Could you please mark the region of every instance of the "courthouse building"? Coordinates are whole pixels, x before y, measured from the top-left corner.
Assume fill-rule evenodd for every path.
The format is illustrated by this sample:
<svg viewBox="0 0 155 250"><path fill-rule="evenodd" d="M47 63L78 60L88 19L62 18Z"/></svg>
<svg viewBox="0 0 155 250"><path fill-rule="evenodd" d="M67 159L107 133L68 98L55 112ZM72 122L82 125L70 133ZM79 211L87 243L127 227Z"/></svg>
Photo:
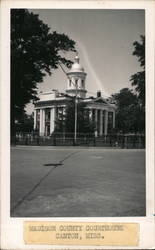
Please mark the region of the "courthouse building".
<svg viewBox="0 0 155 250"><path fill-rule="evenodd" d="M47 136L51 135L54 131L57 119L63 119L63 114L65 114L66 107L68 103L72 101L71 97L76 96L78 102L85 102L85 107L89 112L89 119L95 123L96 129L96 135L98 136L107 135L112 128L115 128L115 105L110 102L107 98L103 98L100 91L98 91L96 97L87 97L86 82L86 77L87 75L83 68L80 64L80 60L78 55L76 55L75 60L71 68L67 74L67 84L66 93L59 93L57 89L49 92L45 92L40 95L39 100L35 103L34 114L34 130L38 130L40 136Z"/></svg>

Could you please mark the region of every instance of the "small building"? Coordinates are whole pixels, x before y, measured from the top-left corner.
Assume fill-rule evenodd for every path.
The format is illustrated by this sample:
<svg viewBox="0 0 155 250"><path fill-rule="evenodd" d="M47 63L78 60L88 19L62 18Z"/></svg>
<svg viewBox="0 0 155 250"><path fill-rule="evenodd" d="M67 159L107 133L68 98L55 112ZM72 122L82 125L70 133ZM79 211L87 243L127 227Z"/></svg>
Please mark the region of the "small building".
<svg viewBox="0 0 155 250"><path fill-rule="evenodd" d="M101 92L98 90L96 97L86 97L87 92L86 87L86 77L87 75L83 68L80 64L80 60L78 55L76 55L75 60L71 68L67 74L68 81L67 82L67 86L66 93L59 93L57 89L50 92L45 92L40 95L39 101L35 102L34 115L34 130L38 130L40 136L48 136L52 134L55 129L56 121L62 117L65 113L66 107L70 101L72 101L72 97L76 97L79 102L84 102L86 107L85 107L89 112L89 120L95 122L96 129L96 135L98 136L107 135L111 129L115 128L115 105L111 103L108 99L101 96Z"/></svg>

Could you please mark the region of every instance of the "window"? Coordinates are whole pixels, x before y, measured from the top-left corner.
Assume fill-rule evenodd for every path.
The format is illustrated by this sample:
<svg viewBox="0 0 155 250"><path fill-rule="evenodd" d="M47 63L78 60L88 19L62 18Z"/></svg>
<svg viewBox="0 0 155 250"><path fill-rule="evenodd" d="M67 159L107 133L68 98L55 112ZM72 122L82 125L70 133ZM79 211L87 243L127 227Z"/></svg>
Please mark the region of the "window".
<svg viewBox="0 0 155 250"><path fill-rule="evenodd" d="M45 109L45 122L50 122L50 109Z"/></svg>
<svg viewBox="0 0 155 250"><path fill-rule="evenodd" d="M82 88L84 88L84 82L83 78L81 82Z"/></svg>
<svg viewBox="0 0 155 250"><path fill-rule="evenodd" d="M78 79L75 79L75 83L77 86L78 82Z"/></svg>

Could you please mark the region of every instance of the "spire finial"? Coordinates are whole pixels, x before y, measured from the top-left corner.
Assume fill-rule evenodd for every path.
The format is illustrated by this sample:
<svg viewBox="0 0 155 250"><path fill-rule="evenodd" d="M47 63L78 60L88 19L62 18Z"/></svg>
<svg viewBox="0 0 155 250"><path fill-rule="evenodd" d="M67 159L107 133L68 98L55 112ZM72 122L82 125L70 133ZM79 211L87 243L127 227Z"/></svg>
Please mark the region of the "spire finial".
<svg viewBox="0 0 155 250"><path fill-rule="evenodd" d="M79 63L79 55L78 51L76 51L75 62Z"/></svg>

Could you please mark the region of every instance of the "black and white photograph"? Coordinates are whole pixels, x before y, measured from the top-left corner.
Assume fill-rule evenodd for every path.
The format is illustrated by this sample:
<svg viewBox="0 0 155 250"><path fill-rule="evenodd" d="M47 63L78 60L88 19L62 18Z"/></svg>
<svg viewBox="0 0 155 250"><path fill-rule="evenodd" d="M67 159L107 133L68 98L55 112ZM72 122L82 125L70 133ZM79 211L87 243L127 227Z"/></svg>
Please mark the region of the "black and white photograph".
<svg viewBox="0 0 155 250"><path fill-rule="evenodd" d="M12 8L10 12L10 43L11 53L10 63L11 67L10 84L11 91L10 112L10 131L11 158L10 173L11 177L10 190L10 217L135 217L146 216L146 199L145 130L145 9L32 9Z"/></svg>
<svg viewBox="0 0 155 250"><path fill-rule="evenodd" d="M116 0L101 1L77 0L48 1L2 0L0 8L1 23L0 50L1 68L0 81L0 142L1 166L0 170L1 198L0 248L12 250L45 249L151 249L155 246L154 235L155 224L154 219L155 210L154 189L154 125L155 33L154 25L155 15L155 2L151 0L120 1Z"/></svg>

